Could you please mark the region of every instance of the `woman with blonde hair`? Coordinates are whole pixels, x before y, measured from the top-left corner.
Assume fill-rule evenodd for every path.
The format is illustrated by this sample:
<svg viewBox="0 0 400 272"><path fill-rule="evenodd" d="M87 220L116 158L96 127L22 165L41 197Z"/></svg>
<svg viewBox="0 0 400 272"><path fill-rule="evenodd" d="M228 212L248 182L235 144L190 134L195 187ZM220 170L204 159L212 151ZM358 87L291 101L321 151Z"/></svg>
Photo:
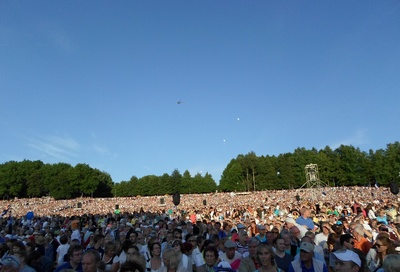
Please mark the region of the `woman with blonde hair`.
<svg viewBox="0 0 400 272"><path fill-rule="evenodd" d="M102 257L102 261L106 264L105 271L108 272L116 272L118 271L120 267L120 263L118 255L116 253L116 245L114 242L110 241L106 243L104 249L104 254Z"/></svg>
<svg viewBox="0 0 400 272"><path fill-rule="evenodd" d="M275 254L272 247L270 245L263 243L262 243L257 247L256 254L256 259L260 266L259 267L255 272L281 272L282 270L277 267L275 260Z"/></svg>
<svg viewBox="0 0 400 272"><path fill-rule="evenodd" d="M164 250L162 257L164 265L161 270L161 272L184 272L184 270L183 268L179 268L180 261L179 254L175 249L171 248Z"/></svg>

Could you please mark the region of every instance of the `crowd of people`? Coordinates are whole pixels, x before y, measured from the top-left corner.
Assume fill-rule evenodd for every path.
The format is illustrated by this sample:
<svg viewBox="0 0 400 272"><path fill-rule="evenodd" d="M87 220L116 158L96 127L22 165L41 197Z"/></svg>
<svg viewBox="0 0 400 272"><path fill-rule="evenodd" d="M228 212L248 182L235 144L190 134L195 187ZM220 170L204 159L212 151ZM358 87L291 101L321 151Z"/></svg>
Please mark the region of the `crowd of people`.
<svg viewBox="0 0 400 272"><path fill-rule="evenodd" d="M0 203L4 208L0 221L0 271L57 272L63 271L106 272L130 271L145 272L214 272L222 271L256 272L326 272L330 271L345 272L391 272L400 271L400 199L385 187L327 187L236 193L191 194L178 196L178 202L170 196L133 197L125 198L81 198L70 200L55 200L51 198L5 199Z"/></svg>

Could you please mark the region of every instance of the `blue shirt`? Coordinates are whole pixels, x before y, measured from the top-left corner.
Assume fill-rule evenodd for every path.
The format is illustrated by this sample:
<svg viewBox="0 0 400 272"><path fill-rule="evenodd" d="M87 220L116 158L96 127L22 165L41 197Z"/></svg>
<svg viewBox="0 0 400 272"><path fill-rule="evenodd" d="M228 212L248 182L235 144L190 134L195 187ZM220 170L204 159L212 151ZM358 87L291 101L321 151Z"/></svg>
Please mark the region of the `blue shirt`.
<svg viewBox="0 0 400 272"><path fill-rule="evenodd" d="M309 218L305 218L301 216L296 219L296 223L300 225L304 225L308 227L306 228L309 230L314 230L314 225L313 221Z"/></svg>

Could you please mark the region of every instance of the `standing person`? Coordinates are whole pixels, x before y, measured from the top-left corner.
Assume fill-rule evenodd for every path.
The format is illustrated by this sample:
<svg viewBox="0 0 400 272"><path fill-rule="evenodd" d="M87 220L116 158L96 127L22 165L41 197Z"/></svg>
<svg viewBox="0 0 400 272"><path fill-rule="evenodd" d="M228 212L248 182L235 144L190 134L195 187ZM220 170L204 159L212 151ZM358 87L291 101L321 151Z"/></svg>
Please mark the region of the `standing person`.
<svg viewBox="0 0 400 272"><path fill-rule="evenodd" d="M71 222L71 228L72 232L71 237L71 241L76 239L77 240L79 241L79 244L82 244L82 239L81 234L79 230L79 226L80 222L77 220L75 220Z"/></svg>
<svg viewBox="0 0 400 272"><path fill-rule="evenodd" d="M97 268L101 260L100 255L97 250L89 250L85 252L82 258L82 264L83 272L99 272Z"/></svg>
<svg viewBox="0 0 400 272"><path fill-rule="evenodd" d="M116 272L119 270L120 264L118 255L116 253L116 245L114 242L110 241L105 244L104 253L104 255L102 257L102 261L106 264L105 271L106 272Z"/></svg>
<svg viewBox="0 0 400 272"><path fill-rule="evenodd" d="M328 272L327 266L321 261L317 260L318 259L313 258L314 254L314 246L312 243L308 242L302 242L300 246L300 257L297 261L296 259L290 263L289 267L287 272L301 272L305 271L310 272Z"/></svg>
<svg viewBox="0 0 400 272"><path fill-rule="evenodd" d="M72 269L77 271L78 272L82 272L83 270L81 261L83 253L83 246L79 244L74 244L73 246L72 244L68 250L69 261L68 262L64 262L62 265L58 266L55 272L59 272L65 269Z"/></svg>
<svg viewBox="0 0 400 272"><path fill-rule="evenodd" d="M283 238L279 237L275 239L274 238L273 244L275 248L275 260L278 268L279 268L284 271L287 271L290 263L294 260L294 257L284 251L285 249L285 243Z"/></svg>
<svg viewBox="0 0 400 272"><path fill-rule="evenodd" d="M64 263L64 257L68 252L68 250L70 246L68 243L68 239L67 235L62 235L60 238L60 244L57 249L56 252L57 252L56 261L56 266L58 266Z"/></svg>
<svg viewBox="0 0 400 272"><path fill-rule="evenodd" d="M257 260L260 265L258 269L254 271L257 272L281 272L281 269L278 268L275 261L275 255L273 250L271 246L267 244L263 243L261 243L257 248L256 252Z"/></svg>

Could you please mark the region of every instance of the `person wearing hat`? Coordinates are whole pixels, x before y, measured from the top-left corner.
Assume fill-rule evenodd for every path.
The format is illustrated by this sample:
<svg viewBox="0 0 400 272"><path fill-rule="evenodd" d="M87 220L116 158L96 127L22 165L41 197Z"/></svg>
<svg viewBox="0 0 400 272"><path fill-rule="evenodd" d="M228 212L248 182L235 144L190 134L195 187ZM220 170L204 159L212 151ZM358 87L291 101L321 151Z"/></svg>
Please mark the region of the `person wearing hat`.
<svg viewBox="0 0 400 272"><path fill-rule="evenodd" d="M351 250L343 250L345 251L336 252L332 253L335 255L336 259L335 269L333 269L337 272L357 272L360 270L361 264L361 260L358 254Z"/></svg>
<svg viewBox="0 0 400 272"><path fill-rule="evenodd" d="M310 272L328 272L327 266L321 261L314 258L313 259L314 253L314 246L312 243L308 242L301 242L300 247L300 258L293 261L290 264L287 272L301 272L305 271Z"/></svg>
<svg viewBox="0 0 400 272"><path fill-rule="evenodd" d="M261 241L259 242L268 242L267 239L266 233L266 229L265 225L261 224L257 226L258 232L255 237Z"/></svg>
<svg viewBox="0 0 400 272"><path fill-rule="evenodd" d="M225 261L228 263L232 266L232 263L237 260L240 260L242 257L242 255L236 251L236 243L229 239L227 240L226 240L224 244L224 248L225 252L224 253L220 255L221 260Z"/></svg>
<svg viewBox="0 0 400 272"><path fill-rule="evenodd" d="M10 255L3 257L0 261L1 267L1 271L14 272L15 272L19 271L20 265L20 261L18 257L14 255Z"/></svg>
<svg viewBox="0 0 400 272"><path fill-rule="evenodd" d="M291 217L286 217L284 225L285 229L290 230L293 226L297 227L300 232L300 238L305 236L306 232L308 231L306 227L303 226L296 223L295 219Z"/></svg>
<svg viewBox="0 0 400 272"><path fill-rule="evenodd" d="M237 250L243 256L245 253L247 257L248 251L248 244L247 246L248 237L247 232L243 229L241 229L238 234L238 241L236 241L236 244Z"/></svg>

